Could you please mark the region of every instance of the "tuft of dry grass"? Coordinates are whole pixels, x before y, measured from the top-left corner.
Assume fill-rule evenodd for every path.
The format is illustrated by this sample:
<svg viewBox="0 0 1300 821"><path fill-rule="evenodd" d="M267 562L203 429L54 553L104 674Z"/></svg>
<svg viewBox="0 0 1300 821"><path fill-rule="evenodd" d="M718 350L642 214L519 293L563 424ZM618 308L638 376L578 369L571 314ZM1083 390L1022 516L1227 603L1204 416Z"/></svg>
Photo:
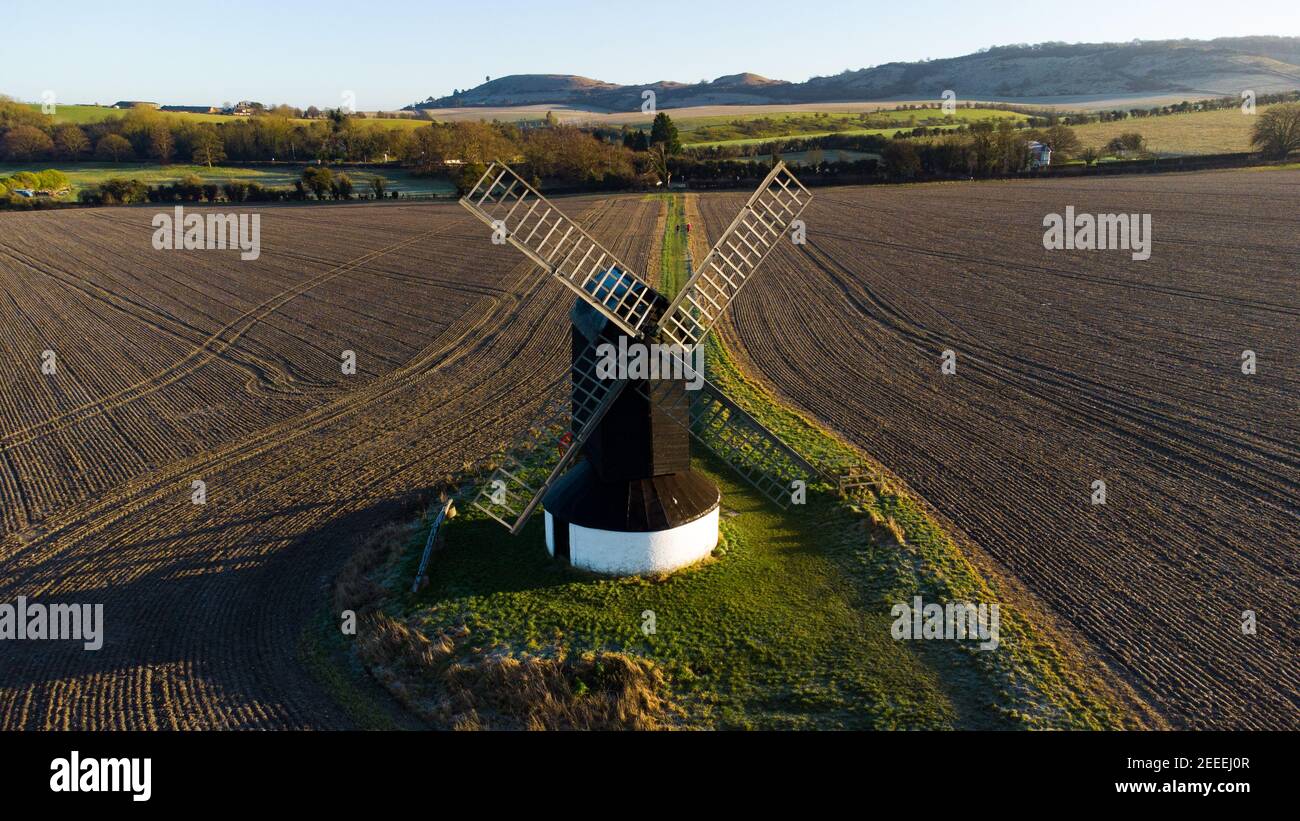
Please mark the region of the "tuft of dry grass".
<svg viewBox="0 0 1300 821"><path fill-rule="evenodd" d="M661 671L650 661L622 653L592 652L571 656L559 648L549 655L512 654L502 650L461 656L456 652L468 642L469 630L463 626L433 639L382 612L366 615L358 628L356 649L360 658L405 706L437 726L459 730L646 730L666 728L673 711L666 697L667 683Z"/></svg>
<svg viewBox="0 0 1300 821"><path fill-rule="evenodd" d="M497 652L470 663L453 664L445 675L453 708L453 726L471 725L482 728L545 730L650 730L662 728L667 701L660 694L667 685L661 672L651 662L618 652L588 652L572 658L562 654L553 658L530 655L519 657Z"/></svg>
<svg viewBox="0 0 1300 821"><path fill-rule="evenodd" d="M900 546L906 543L906 533L904 527L891 516L885 521L885 527L897 543Z"/></svg>
<svg viewBox="0 0 1300 821"><path fill-rule="evenodd" d="M469 634L467 630L460 634L444 634L436 641L431 640L421 632L382 612L377 612L364 616L359 626L356 645L359 656L367 663L383 666L389 673L417 674L429 672L448 659L457 647L457 639Z"/></svg>

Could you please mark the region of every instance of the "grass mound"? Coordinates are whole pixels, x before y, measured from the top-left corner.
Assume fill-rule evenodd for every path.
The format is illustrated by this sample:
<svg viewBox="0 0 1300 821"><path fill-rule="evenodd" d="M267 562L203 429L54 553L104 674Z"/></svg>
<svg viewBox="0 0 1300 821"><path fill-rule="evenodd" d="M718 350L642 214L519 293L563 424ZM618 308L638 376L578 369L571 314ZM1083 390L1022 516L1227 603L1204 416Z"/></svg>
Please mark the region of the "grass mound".
<svg viewBox="0 0 1300 821"><path fill-rule="evenodd" d="M433 638L384 613L367 616L358 632L357 653L373 674L411 710L436 726L460 730L498 729L503 730L654 730L667 726L671 713L663 674L648 660L614 652L590 652L571 654L557 647L548 655L511 653L506 651L457 653L470 642L471 631L464 627L443 632Z"/></svg>

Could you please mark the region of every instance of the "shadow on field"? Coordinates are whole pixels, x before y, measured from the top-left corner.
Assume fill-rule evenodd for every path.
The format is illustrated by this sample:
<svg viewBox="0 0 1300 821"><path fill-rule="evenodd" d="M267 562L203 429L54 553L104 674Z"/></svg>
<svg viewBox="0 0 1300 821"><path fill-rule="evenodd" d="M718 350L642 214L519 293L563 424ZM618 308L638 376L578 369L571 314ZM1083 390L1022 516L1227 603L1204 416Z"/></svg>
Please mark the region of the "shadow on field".
<svg viewBox="0 0 1300 821"><path fill-rule="evenodd" d="M429 584L412 599L418 605L427 605L449 597L477 596L532 591L560 586L590 576L551 559L545 547L544 518L538 513L518 536L514 536L498 523L487 519L455 520L448 526L445 545L430 561L428 572ZM417 552L409 568L412 579L419 559Z"/></svg>
<svg viewBox="0 0 1300 821"><path fill-rule="evenodd" d="M81 640L7 640L0 643L0 690L22 694L21 703L0 701L0 727L11 729L113 727L139 729L198 726L347 728L353 724L301 662L301 639L329 605L331 582L362 536L386 524L415 518L437 494L431 487L393 497L352 502L363 506L330 518L328 505L294 505L258 516L221 521L219 508L199 527L162 540L143 533L137 541L98 546L89 553L60 550L58 544L34 546L50 555L0 582L0 603L16 605L19 595L32 604L103 604L102 648L86 651ZM284 541L275 522L294 519L315 510L316 523L299 537Z"/></svg>

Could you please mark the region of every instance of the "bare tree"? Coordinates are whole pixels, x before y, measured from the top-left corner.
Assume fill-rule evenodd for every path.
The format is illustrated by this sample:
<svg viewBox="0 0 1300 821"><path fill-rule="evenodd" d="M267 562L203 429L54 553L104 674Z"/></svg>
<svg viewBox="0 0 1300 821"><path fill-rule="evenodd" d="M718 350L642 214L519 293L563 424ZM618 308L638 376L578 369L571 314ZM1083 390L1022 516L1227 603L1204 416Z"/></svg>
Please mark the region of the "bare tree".
<svg viewBox="0 0 1300 821"><path fill-rule="evenodd" d="M1259 115L1252 129L1252 144L1267 156L1275 158L1284 158L1291 152L1300 150L1300 103L1288 103L1272 106Z"/></svg>
<svg viewBox="0 0 1300 821"><path fill-rule="evenodd" d="M667 187L671 182L671 172L669 168L669 155L666 147L664 143L660 142L651 146L649 153L654 170L660 181Z"/></svg>
<svg viewBox="0 0 1300 821"><path fill-rule="evenodd" d="M151 156L155 157L163 164L169 163L174 153L174 140L169 126L163 122L150 129L149 137L149 148Z"/></svg>
<svg viewBox="0 0 1300 821"><path fill-rule="evenodd" d="M1073 158L1080 149L1081 145L1077 135L1069 126L1057 124L1049 127L1043 134L1043 141L1049 145L1054 155L1058 156L1063 160Z"/></svg>
<svg viewBox="0 0 1300 821"><path fill-rule="evenodd" d="M49 153L53 148L53 141L43 130L29 125L18 125L10 130L4 136L2 145L4 154L10 158L22 162L30 161Z"/></svg>

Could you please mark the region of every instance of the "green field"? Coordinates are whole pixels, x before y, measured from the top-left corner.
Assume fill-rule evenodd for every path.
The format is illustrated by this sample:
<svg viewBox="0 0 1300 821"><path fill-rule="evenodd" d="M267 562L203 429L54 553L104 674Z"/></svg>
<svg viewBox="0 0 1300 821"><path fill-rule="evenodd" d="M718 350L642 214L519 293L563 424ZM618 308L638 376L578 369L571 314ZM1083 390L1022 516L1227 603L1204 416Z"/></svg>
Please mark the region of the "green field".
<svg viewBox="0 0 1300 821"><path fill-rule="evenodd" d="M780 159L792 166L800 166L811 165L816 162L855 162L868 159L880 160L881 156L875 153L837 149L822 149L809 151L781 152ZM735 159L742 161L766 163L770 161L770 155L757 155L752 157L739 157ZM815 160L818 153L820 153L820 161Z"/></svg>
<svg viewBox="0 0 1300 821"><path fill-rule="evenodd" d="M68 177L72 187L71 198L75 199L81 189L93 187L111 178L136 179L149 185L177 182L187 175L194 174L208 182L222 183L233 181L255 182L267 187L291 187L301 176L303 166L266 167L208 166L181 164L162 165L154 163L60 163L55 161L23 164L0 163L0 178L22 171L39 171L52 168L62 171ZM378 175L386 180L388 189L411 194L428 194L451 195L456 191L450 181L442 178L418 177L401 168L350 168L346 167L333 167L334 173L348 173L358 191L364 190L369 179Z"/></svg>
<svg viewBox="0 0 1300 821"><path fill-rule="evenodd" d="M68 122L78 124L87 124L119 119L127 113L125 110L93 105L57 105L51 119L57 124ZM199 122L226 122L239 118L217 114L205 114L185 112L160 112L160 115ZM34 103L29 106L36 111L41 111L41 104Z"/></svg>
<svg viewBox="0 0 1300 821"><path fill-rule="evenodd" d="M470 669L483 658L571 658L584 653L621 653L652 665L664 675L676 727L765 729L858 728L893 729L1116 727L1134 723L1110 691L1052 643L995 585L977 571L915 501L892 490L846 502L820 488L810 490L807 504L779 511L714 458L696 447L694 465L716 481L724 496L720 546L709 561L661 578L597 578L551 561L545 550L540 514L517 537L466 504L445 529L446 543L429 564L429 585L413 596L408 591L424 542L415 529L396 563L376 571L389 590L385 614L431 637L458 636L450 659L436 669ZM969 642L893 640L891 606L916 595L931 601L1002 601L1001 647L983 652ZM789 411L741 374L720 342L709 345L710 379L809 457L861 457L826 432ZM675 229L686 219L680 196L669 198L662 257L664 289L670 292L681 284L685 236ZM439 674L431 670L397 687L407 703L424 703ZM644 632L646 611L654 613L655 632ZM881 522L906 535L901 544ZM580 679L574 691L580 698L587 685Z"/></svg>
<svg viewBox="0 0 1300 821"><path fill-rule="evenodd" d="M870 136L892 137L901 129L897 128L875 128L873 129L856 129L841 131L812 132L795 134L775 134L768 136L692 143L683 138L683 147L688 148L705 148L729 146L735 147L764 144L783 139L809 139L834 135L853 136ZM956 128L955 124L950 126L937 126L945 129Z"/></svg>
<svg viewBox="0 0 1300 821"><path fill-rule="evenodd" d="M921 126L929 128L953 128L982 120L1009 120L1017 122L1027 119L1027 115L1012 111L958 108L949 117L934 109L903 109L859 113L798 111L786 114L770 114L741 117L710 117L685 119L677 123L684 147L697 147L754 144L782 138L811 138L834 134L891 136L898 131Z"/></svg>
<svg viewBox="0 0 1300 821"><path fill-rule="evenodd" d="M1269 107L1260 105L1255 116L1245 115L1238 108L1174 114L1076 126L1075 131L1082 144L1100 149L1111 139L1123 133L1136 131L1144 136L1149 150L1158 155L1187 155L1241 152L1251 151L1250 138L1251 130L1258 115Z"/></svg>
<svg viewBox="0 0 1300 821"><path fill-rule="evenodd" d="M361 128L387 128L405 130L431 125L431 120L408 118L385 119L381 118L369 117L353 121ZM298 120L294 122L312 122L308 120Z"/></svg>

